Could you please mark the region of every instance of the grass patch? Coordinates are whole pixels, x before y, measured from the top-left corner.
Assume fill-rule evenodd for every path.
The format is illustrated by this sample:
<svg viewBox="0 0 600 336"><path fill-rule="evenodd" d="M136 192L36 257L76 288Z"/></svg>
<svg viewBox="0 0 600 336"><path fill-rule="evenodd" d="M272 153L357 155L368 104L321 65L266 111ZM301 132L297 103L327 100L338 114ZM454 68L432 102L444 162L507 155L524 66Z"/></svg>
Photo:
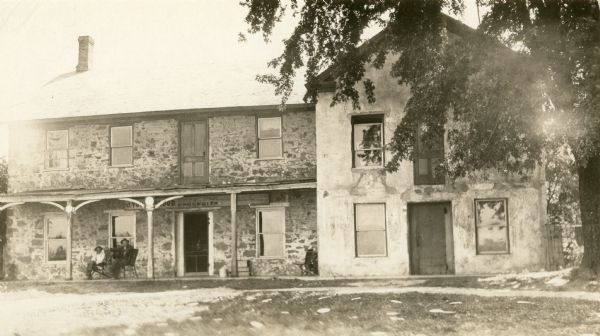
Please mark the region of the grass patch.
<svg viewBox="0 0 600 336"><path fill-rule="evenodd" d="M435 335L573 335L600 332L600 303L559 299L529 299L525 302L519 303L522 298L486 298L470 296L409 293L393 295L374 294L321 296L323 294L289 292L249 293L242 296L209 304L209 310L198 314L198 317L180 321L171 321L142 325L127 332L132 335L224 335L367 335L379 332L389 335L414 335L418 334ZM117 335L126 332L127 326L77 331L77 335ZM431 314L432 308L455 312L452 314ZM321 315L316 311L321 308L330 308L329 312ZM252 320L260 323L258 328L251 325ZM403 301L398 304L389 300Z"/></svg>

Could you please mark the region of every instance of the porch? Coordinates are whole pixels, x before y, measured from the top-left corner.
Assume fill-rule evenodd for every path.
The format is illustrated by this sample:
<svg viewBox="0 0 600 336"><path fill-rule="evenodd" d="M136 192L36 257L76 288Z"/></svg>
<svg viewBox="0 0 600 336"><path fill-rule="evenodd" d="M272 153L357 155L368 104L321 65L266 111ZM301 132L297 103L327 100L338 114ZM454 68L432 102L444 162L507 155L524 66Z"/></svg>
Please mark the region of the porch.
<svg viewBox="0 0 600 336"><path fill-rule="evenodd" d="M2 195L0 199L0 211L12 209L8 219L13 223L6 246L5 260L8 268L18 255L27 255L25 237L19 230L29 226L34 227L28 237L36 241L37 247L29 247L30 257L24 256L20 263L44 266L51 264L47 256L48 230L46 224L37 224L49 211L66 221L64 244L64 258L62 262L48 267L59 268L62 277L64 264L64 279L73 280L74 267L80 267L96 244L106 247L113 245L116 238L111 232L120 215L134 214L134 246L140 249L138 272L146 274L146 278L215 275L224 265L230 272L229 276L249 275L243 264L238 266L238 261L256 260L264 266L277 259L287 261L303 258L299 251L304 246L316 245L316 218L314 222L314 233L302 233L313 231L308 222L298 223L297 217L307 217L305 212L314 214L316 210L306 209L301 201L291 206L287 196L309 195L308 205L315 207L314 192L317 184L313 181L299 181L292 183L273 183L190 188L110 190L58 190ZM284 222L283 233L282 258L262 258L257 249L257 230L261 209L269 209L274 207L289 208L282 213L293 220ZM196 271L188 269L183 239L186 219L196 213L206 217L206 235L200 239L208 248L205 261L198 263ZM39 257L39 249L44 249L43 258ZM99 228L85 231L91 225Z"/></svg>

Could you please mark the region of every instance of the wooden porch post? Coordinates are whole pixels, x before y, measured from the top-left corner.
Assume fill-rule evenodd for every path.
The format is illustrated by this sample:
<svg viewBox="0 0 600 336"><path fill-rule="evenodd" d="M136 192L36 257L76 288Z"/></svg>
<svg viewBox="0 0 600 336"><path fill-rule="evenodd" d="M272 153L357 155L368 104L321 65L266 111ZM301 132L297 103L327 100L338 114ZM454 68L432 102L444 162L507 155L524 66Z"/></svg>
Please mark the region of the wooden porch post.
<svg viewBox="0 0 600 336"><path fill-rule="evenodd" d="M154 201L154 197L145 197L145 207L147 214L147 227L148 231L147 244L147 278L152 279L154 278L154 270L153 263L154 259L153 246L154 248L153 239L153 219Z"/></svg>
<svg viewBox="0 0 600 336"><path fill-rule="evenodd" d="M66 269L65 280L72 280L72 215L74 210L72 204L72 200L68 200L66 206L64 209L66 216L67 221L66 244L66 259L67 257L66 265Z"/></svg>
<svg viewBox="0 0 600 336"><path fill-rule="evenodd" d="M237 252L238 248L237 235L238 237L237 230L237 193L231 193L230 196L231 221L232 240L231 245L232 252L231 255L232 260L231 261L231 277L237 277L238 275L237 258L238 260Z"/></svg>

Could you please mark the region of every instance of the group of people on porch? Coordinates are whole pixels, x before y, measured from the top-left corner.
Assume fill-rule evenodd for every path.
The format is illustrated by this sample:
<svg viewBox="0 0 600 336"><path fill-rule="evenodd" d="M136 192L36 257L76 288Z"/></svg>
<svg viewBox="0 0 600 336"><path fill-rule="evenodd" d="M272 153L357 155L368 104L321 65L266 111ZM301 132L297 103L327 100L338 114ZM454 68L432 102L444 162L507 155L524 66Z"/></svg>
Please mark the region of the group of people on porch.
<svg viewBox="0 0 600 336"><path fill-rule="evenodd" d="M118 279L121 271L130 261L133 252L133 248L129 243L129 239L122 239L120 242L120 246L112 250L111 256L108 256L104 249L100 246L94 247L95 254L87 265L86 272L87 277L90 281L94 272L104 274L104 269L109 264L110 274L114 279ZM110 265L109 261L112 256L112 261Z"/></svg>

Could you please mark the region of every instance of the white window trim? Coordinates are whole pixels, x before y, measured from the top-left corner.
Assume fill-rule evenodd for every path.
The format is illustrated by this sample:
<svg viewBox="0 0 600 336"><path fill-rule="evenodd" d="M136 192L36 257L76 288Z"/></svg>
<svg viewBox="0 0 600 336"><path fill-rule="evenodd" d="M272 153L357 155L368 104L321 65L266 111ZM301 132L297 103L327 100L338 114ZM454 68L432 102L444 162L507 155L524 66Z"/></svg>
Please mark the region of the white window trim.
<svg viewBox="0 0 600 336"><path fill-rule="evenodd" d="M69 159L70 139L70 132L68 128L64 129L49 129L45 131L44 156L44 171L69 171L70 165ZM48 153L49 155L48 146L48 132L56 132L59 131L66 131L67 133L67 148L65 149L67 153L67 166L64 168L52 168L48 167Z"/></svg>
<svg viewBox="0 0 600 336"><path fill-rule="evenodd" d="M256 249L256 258L261 259L285 259L287 255L286 247L286 232L285 228L286 220L286 211L285 206L276 206L270 205L272 206L266 206L256 207L256 216L255 214L256 222L256 233L255 237L256 241L255 245ZM282 248L283 254L280 256L260 256L259 245L259 212L263 211L268 210L279 210L283 213L282 220Z"/></svg>
<svg viewBox="0 0 600 336"><path fill-rule="evenodd" d="M133 132L134 134L134 129L133 125L116 125L112 126L109 126L109 163L110 163L109 167L119 168L126 167L130 167L134 166L134 159L133 155L134 139ZM112 142L112 138L113 128L122 128L124 127L129 127L131 130L131 145L127 146L113 146ZM126 148L131 146L131 163L123 164L113 164L112 156L112 152L113 148Z"/></svg>
<svg viewBox="0 0 600 336"><path fill-rule="evenodd" d="M113 248L118 246L111 246L111 242L113 237L112 234L112 218L115 216L132 216L134 225L133 240L130 244L135 248L137 248L137 221L136 212L132 211L108 211L108 240L106 248Z"/></svg>
<svg viewBox="0 0 600 336"><path fill-rule="evenodd" d="M477 256L494 255L511 255L510 224L508 207L509 205L508 198L479 198L474 200L475 212L475 247ZM485 226L479 226L480 218L479 219L478 203L487 201L503 201L504 205L506 226L506 251L485 251L483 252L479 250L479 231L478 233L480 227L487 227Z"/></svg>
<svg viewBox="0 0 600 336"><path fill-rule="evenodd" d="M386 163L385 128L385 114L379 113L369 113L368 115L374 115L381 116L381 122L369 122L365 123L357 122L356 123L351 121L351 125L352 141L351 145L352 155L352 170L360 171L363 170L381 170L385 168ZM381 125L381 137L380 148L373 148L369 149L359 148L355 148L355 125ZM355 156L357 152L364 152L370 150L380 150L382 154L382 161L381 165L356 166ZM352 117L361 116L363 114L356 114Z"/></svg>
<svg viewBox="0 0 600 336"><path fill-rule="evenodd" d="M274 116L272 117L257 117L256 121L257 151L257 160L280 160L284 159L283 154L284 156L283 145L283 116ZM265 157L261 157L260 144L260 140L271 140L274 139L280 139L281 143L281 156ZM260 137L260 119L264 120L271 119L279 119L279 129L280 133L278 137Z"/></svg>
<svg viewBox="0 0 600 336"><path fill-rule="evenodd" d="M48 239L49 241L48 232L48 220L54 218L61 218L65 220L66 223L67 219L66 221L66 216L65 214L56 212L58 213L48 213L44 215L44 228L43 226L44 232L44 262L47 264L62 264L67 262L67 260L61 261L52 261L48 260ZM65 241L67 241L67 246L68 244L68 239L66 236ZM68 226L67 229L68 231Z"/></svg>
<svg viewBox="0 0 600 336"><path fill-rule="evenodd" d="M388 257L388 228L387 223L388 225L387 214L387 204L384 202L366 202L362 203L354 203L353 208L353 221L354 225L353 229L354 233L354 255L355 259L366 258L377 258ZM385 241L385 254L361 255L358 254L358 248L357 233L358 233L356 220L356 209L358 205L374 205L373 204L384 205L384 230L369 230L372 231L383 231L385 236L384 243Z"/></svg>

